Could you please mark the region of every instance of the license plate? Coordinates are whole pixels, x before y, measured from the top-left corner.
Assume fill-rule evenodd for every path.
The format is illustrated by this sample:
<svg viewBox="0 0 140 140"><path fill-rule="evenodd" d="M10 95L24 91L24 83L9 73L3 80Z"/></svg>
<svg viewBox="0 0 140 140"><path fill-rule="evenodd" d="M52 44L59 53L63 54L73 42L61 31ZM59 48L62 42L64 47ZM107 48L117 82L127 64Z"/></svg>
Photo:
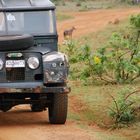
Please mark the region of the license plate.
<svg viewBox="0 0 140 140"><path fill-rule="evenodd" d="M6 63L6 68L21 68L25 67L25 60L7 60Z"/></svg>

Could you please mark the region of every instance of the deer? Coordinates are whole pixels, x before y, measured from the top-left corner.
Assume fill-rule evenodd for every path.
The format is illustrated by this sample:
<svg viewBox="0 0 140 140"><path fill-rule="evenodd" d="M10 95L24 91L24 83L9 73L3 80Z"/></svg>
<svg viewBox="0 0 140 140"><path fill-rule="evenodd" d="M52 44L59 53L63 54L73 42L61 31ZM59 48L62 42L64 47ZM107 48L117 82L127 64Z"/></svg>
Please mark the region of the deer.
<svg viewBox="0 0 140 140"><path fill-rule="evenodd" d="M109 21L108 24L112 24L112 21Z"/></svg>
<svg viewBox="0 0 140 140"><path fill-rule="evenodd" d="M113 23L114 24L116 25L120 23L120 20L116 18Z"/></svg>
<svg viewBox="0 0 140 140"><path fill-rule="evenodd" d="M70 37L72 40L72 35L74 30L76 30L76 28L74 26L70 29L64 30L64 34L63 32L64 38Z"/></svg>
<svg viewBox="0 0 140 140"><path fill-rule="evenodd" d="M114 21L109 21L108 24L112 24L116 25L120 23L120 20L116 18Z"/></svg>

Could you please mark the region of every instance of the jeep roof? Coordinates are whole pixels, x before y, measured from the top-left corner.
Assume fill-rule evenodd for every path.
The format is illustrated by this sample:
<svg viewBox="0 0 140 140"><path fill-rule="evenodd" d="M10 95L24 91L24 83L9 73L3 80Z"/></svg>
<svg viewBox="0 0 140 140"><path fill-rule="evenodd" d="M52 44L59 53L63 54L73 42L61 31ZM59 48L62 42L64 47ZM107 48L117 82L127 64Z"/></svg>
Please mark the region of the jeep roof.
<svg viewBox="0 0 140 140"><path fill-rule="evenodd" d="M7 12L14 11L25 11L40 10L46 10L55 9L55 5L49 0L0 0L0 11L9 11Z"/></svg>

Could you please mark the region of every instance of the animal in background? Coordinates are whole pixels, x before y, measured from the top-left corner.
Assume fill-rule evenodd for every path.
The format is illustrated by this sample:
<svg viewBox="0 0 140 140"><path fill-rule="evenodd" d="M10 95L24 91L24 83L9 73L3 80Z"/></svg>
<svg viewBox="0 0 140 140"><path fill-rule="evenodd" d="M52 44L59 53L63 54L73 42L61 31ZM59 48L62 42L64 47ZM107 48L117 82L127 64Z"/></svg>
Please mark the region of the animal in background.
<svg viewBox="0 0 140 140"><path fill-rule="evenodd" d="M112 24L116 25L120 23L120 21L117 17L114 21L109 21L108 24Z"/></svg>
<svg viewBox="0 0 140 140"><path fill-rule="evenodd" d="M73 26L72 28L66 30L65 29L63 34L65 39L69 37L70 38L72 39L73 31L77 29Z"/></svg>
<svg viewBox="0 0 140 140"><path fill-rule="evenodd" d="M119 24L120 22L120 20L116 18L113 23L114 24Z"/></svg>

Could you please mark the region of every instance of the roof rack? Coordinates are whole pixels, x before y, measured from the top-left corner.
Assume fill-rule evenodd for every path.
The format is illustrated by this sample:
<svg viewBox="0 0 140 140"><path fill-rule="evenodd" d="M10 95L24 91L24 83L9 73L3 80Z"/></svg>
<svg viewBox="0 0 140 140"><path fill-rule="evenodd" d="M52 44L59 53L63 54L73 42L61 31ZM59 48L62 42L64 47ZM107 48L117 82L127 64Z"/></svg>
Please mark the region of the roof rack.
<svg viewBox="0 0 140 140"><path fill-rule="evenodd" d="M55 9L55 5L49 0L0 0L0 11L22 11L35 10L39 10L43 9L41 10L45 9L43 10L51 9Z"/></svg>
<svg viewBox="0 0 140 140"><path fill-rule="evenodd" d="M30 4L33 6L36 4L32 1L34 0L29 0Z"/></svg>

